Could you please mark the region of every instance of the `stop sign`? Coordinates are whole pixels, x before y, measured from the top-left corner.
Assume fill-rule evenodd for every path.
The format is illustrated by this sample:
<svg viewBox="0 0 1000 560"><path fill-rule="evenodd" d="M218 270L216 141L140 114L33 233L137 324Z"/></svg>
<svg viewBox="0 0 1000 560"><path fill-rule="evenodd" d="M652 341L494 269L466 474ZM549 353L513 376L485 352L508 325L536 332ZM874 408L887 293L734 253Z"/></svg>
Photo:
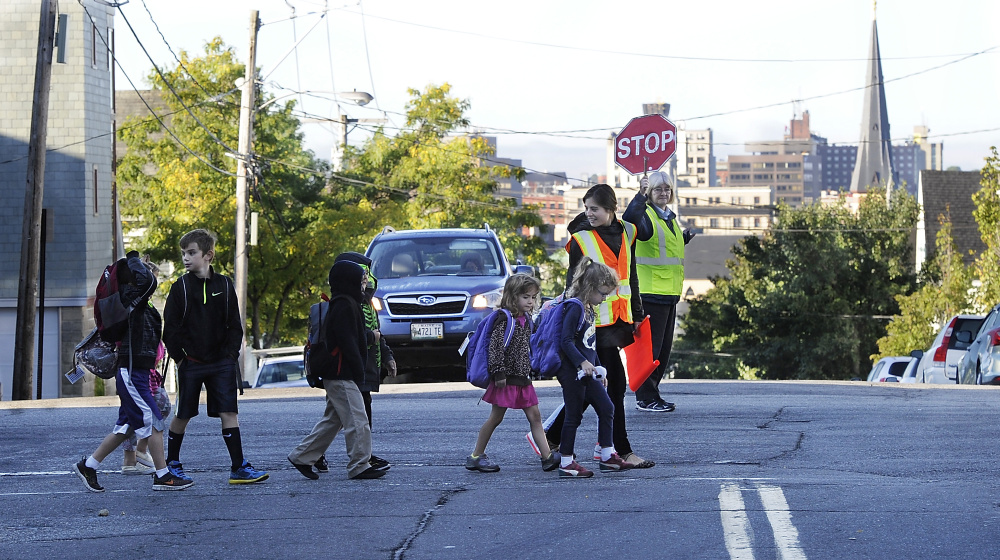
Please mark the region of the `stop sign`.
<svg viewBox="0 0 1000 560"><path fill-rule="evenodd" d="M616 138L615 163L634 175L660 169L676 151L676 126L662 115L655 114L633 118L618 134Z"/></svg>

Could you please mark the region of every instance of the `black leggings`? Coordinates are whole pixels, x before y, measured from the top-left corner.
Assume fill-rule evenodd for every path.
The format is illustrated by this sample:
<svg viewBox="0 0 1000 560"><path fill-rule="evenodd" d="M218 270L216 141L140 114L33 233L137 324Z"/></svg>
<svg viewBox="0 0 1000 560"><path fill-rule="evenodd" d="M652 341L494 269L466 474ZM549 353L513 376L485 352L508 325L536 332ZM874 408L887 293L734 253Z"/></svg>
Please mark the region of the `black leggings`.
<svg viewBox="0 0 1000 560"><path fill-rule="evenodd" d="M607 392L614 407L613 440L615 450L623 457L633 451L628 438L625 422L624 401L627 384L624 366L617 347L597 348L598 357L601 365L607 369ZM564 408L547 431L547 438L554 444L560 444L566 412ZM584 404L585 411L588 404Z"/></svg>

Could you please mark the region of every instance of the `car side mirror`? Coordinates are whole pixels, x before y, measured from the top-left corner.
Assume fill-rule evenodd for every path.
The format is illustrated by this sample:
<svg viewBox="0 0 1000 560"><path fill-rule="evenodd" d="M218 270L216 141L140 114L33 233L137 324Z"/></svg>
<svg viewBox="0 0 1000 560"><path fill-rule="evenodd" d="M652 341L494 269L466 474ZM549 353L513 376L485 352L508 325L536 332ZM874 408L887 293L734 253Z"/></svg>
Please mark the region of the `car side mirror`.
<svg viewBox="0 0 1000 560"><path fill-rule="evenodd" d="M955 336L957 341L963 343L970 343L972 340L972 331L958 331Z"/></svg>
<svg viewBox="0 0 1000 560"><path fill-rule="evenodd" d="M914 358L918 359L918 360L922 358L924 354L924 350L912 350L909 355Z"/></svg>

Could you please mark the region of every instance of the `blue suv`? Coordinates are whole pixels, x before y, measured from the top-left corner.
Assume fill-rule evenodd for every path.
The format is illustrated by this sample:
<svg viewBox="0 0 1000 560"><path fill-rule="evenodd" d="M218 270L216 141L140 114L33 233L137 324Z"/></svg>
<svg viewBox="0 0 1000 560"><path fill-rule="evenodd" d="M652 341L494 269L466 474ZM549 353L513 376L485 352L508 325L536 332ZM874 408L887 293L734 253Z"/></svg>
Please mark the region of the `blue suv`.
<svg viewBox="0 0 1000 560"><path fill-rule="evenodd" d="M533 273L533 267L518 265L512 267L505 257L499 237L485 224L483 229L436 229L396 231L388 226L372 240L365 253L373 262L373 272L378 281L373 303L379 315L382 334L392 349L399 369L464 365L465 361L458 351L468 334L499 305L504 283L513 272Z"/></svg>

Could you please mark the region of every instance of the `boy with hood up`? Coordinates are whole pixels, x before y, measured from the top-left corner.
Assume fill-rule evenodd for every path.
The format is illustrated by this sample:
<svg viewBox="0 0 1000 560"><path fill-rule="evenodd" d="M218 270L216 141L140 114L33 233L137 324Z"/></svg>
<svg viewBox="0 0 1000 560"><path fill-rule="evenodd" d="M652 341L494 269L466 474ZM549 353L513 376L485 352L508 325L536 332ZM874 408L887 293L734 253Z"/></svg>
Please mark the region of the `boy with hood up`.
<svg viewBox="0 0 1000 560"><path fill-rule="evenodd" d="M371 479L383 476L386 472L371 466L371 433L359 384L363 382L368 353L364 320L361 305L365 300L364 291L368 283L367 275L360 265L346 260L334 264L329 273L331 296L327 314L322 323L322 339L330 358L328 367L314 371L321 377L326 394L326 407L323 417L288 457L293 466L307 478L314 480L320 478L312 467L324 454L339 431L343 430L349 458L347 468L349 479Z"/></svg>

